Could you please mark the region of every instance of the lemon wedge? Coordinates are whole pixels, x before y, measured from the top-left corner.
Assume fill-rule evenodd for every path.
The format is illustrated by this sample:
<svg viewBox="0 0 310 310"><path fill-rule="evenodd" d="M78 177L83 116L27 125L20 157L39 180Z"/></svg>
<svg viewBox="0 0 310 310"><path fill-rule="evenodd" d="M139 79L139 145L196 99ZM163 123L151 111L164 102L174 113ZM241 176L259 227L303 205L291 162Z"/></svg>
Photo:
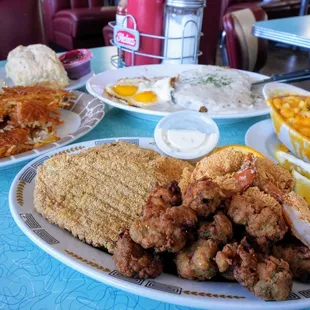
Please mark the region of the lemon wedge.
<svg viewBox="0 0 310 310"><path fill-rule="evenodd" d="M288 153L278 150L274 153L274 155L279 164L283 167L292 172L294 170L300 174L301 175L309 179L310 179L310 164L307 163L300 159L299 159L292 155Z"/></svg>
<svg viewBox="0 0 310 310"><path fill-rule="evenodd" d="M295 186L294 188L295 192L304 197L308 204L310 204L310 165L302 160L297 158L290 154L280 150L277 150L274 155L279 164L286 169L290 171L295 181Z"/></svg>
<svg viewBox="0 0 310 310"><path fill-rule="evenodd" d="M247 154L252 153L255 157L259 157L263 158L264 157L261 153L254 149L250 147L242 145L232 144L234 145L229 145L220 147L215 149L212 153L213 154L221 151L225 149L232 149L236 151L243 152L241 153Z"/></svg>
<svg viewBox="0 0 310 310"><path fill-rule="evenodd" d="M310 204L310 179L307 178L299 173L295 170L292 170L292 175L295 181L295 189L294 187L295 192L296 192L303 197L304 197L308 204Z"/></svg>

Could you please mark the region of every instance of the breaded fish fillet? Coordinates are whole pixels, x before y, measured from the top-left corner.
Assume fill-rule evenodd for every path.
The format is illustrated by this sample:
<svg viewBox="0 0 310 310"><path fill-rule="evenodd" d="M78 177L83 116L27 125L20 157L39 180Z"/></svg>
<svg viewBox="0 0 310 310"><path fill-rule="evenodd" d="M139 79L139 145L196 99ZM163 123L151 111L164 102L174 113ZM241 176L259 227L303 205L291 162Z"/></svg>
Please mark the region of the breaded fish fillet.
<svg viewBox="0 0 310 310"><path fill-rule="evenodd" d="M89 149L78 154L70 155L65 154L54 156L40 167L37 174L34 195L34 205L36 210L45 217L48 221L68 230L76 237L96 247L105 247L109 252L113 253L119 233L128 228L132 222L141 216L144 205L148 197L149 193L156 184L163 185L172 180L180 180L183 168L193 169L189 163L176 159L162 156L154 151L142 148L129 143L119 142Z"/></svg>

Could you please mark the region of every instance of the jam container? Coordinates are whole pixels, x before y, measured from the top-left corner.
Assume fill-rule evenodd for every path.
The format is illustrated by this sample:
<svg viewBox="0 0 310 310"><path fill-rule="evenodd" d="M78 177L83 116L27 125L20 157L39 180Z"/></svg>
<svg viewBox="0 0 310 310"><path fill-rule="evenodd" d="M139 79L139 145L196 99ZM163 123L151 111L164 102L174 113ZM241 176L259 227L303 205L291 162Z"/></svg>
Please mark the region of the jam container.
<svg viewBox="0 0 310 310"><path fill-rule="evenodd" d="M176 112L169 115L160 120L155 129L154 136L158 148L167 155L180 159L189 160L194 162L199 160L208 154L217 146L220 136L218 127L214 121L203 113L192 111L179 111L181 112Z"/></svg>
<svg viewBox="0 0 310 310"><path fill-rule="evenodd" d="M92 52L87 49L75 49L77 50L72 50L63 54L59 58L67 72L69 78L72 79L78 79L87 74L91 71L90 65L90 61L92 57Z"/></svg>

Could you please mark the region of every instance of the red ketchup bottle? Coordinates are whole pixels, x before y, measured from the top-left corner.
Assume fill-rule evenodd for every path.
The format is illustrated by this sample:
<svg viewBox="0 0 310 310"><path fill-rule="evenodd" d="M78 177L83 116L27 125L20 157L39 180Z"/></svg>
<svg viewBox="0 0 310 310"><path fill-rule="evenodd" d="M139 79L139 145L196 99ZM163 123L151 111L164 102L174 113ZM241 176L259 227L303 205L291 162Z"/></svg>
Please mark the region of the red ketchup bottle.
<svg viewBox="0 0 310 310"><path fill-rule="evenodd" d="M127 14L127 0L120 0L117 7L116 16L116 25L121 26L123 26L123 22ZM125 20L124 27L126 27L127 22Z"/></svg>
<svg viewBox="0 0 310 310"><path fill-rule="evenodd" d="M127 0L120 0L117 7L116 16L116 24L117 26L126 27L127 25L127 20L125 20L125 18L127 14ZM125 55L124 51L120 51L119 49L119 57L120 57L122 62L124 61Z"/></svg>
<svg viewBox="0 0 310 310"><path fill-rule="evenodd" d="M165 0L128 0L127 13L131 15L135 18L137 26L137 30L141 33L162 36L163 30L164 8L164 4ZM142 53L160 56L162 55L162 46L163 40L159 39L149 38L140 36L140 47L138 51ZM134 55L134 65L157 64L161 63L161 59L152 58L139 55ZM132 54L127 52L125 54L125 61L127 66L132 66ZM128 17L127 22L127 28L134 28L134 23L132 19Z"/></svg>

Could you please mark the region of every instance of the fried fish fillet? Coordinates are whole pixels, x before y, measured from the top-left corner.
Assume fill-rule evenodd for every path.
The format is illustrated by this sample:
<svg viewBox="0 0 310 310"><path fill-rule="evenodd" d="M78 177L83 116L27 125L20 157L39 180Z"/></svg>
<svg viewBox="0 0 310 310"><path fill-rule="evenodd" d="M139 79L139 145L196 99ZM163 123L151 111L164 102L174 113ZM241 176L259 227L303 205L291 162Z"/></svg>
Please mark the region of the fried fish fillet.
<svg viewBox="0 0 310 310"><path fill-rule="evenodd" d="M69 231L76 237L96 247L105 247L109 252L113 253L119 233L130 227L131 223L141 216L144 205L148 197L149 193L156 184L163 185L172 180L179 180L184 168L193 169L189 163L173 158L164 157L152 150L144 149L129 143L119 142L112 144L107 144L84 151L78 154L70 155L64 154L54 156L39 167L35 185L34 198L34 208L50 222Z"/></svg>

